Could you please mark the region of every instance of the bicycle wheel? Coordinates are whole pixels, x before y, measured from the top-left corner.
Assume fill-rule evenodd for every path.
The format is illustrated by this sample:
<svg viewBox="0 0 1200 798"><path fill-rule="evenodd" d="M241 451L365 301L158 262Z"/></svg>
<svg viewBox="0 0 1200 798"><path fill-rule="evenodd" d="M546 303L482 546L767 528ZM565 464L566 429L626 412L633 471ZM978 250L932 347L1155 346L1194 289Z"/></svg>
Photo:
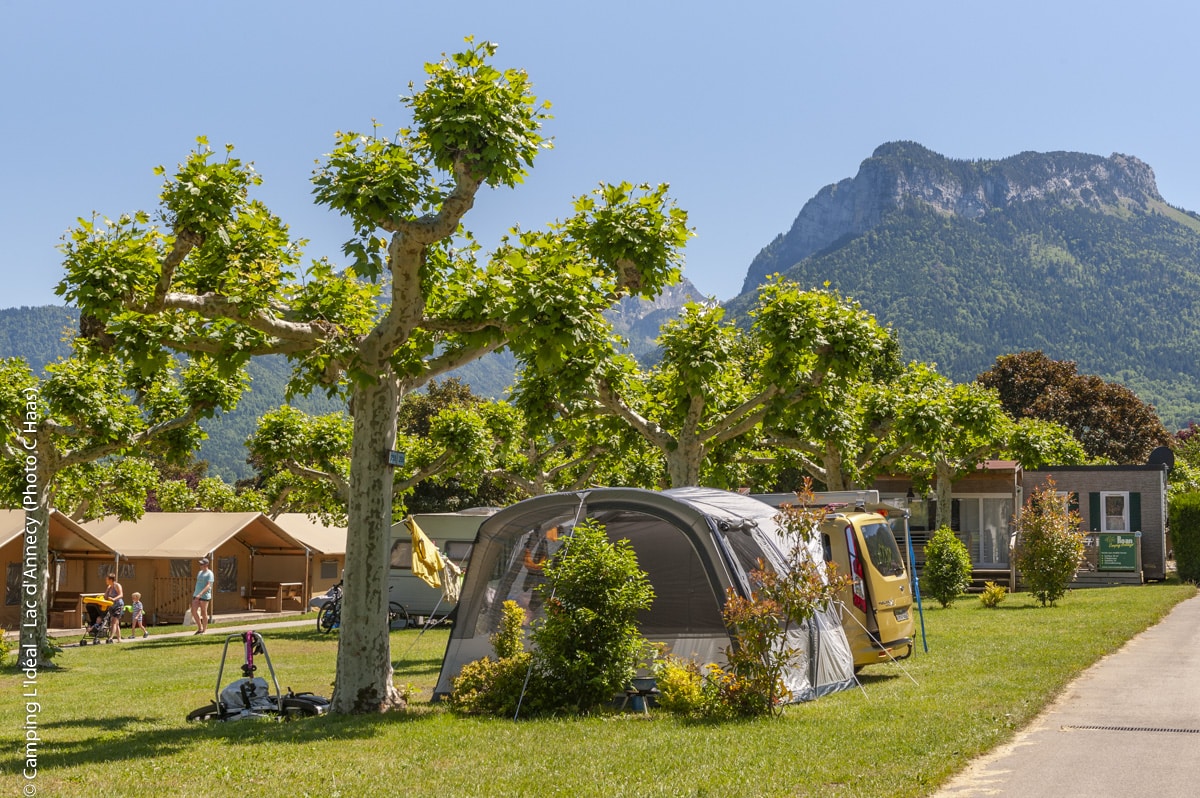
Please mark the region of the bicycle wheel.
<svg viewBox="0 0 1200 798"><path fill-rule="evenodd" d="M331 601L324 605L318 615L317 624L318 630L326 634L332 631L339 625L340 619L340 602Z"/></svg>
<svg viewBox="0 0 1200 798"><path fill-rule="evenodd" d="M389 628L393 630L407 628L410 623L410 616L406 609L402 604L393 601L389 603L388 617L389 621Z"/></svg>

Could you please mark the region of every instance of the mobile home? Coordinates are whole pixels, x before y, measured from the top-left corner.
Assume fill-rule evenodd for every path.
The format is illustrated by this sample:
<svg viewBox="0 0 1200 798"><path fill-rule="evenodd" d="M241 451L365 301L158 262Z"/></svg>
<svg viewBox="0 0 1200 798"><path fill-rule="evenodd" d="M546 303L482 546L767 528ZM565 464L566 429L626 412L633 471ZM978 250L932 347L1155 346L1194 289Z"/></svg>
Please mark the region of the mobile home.
<svg viewBox="0 0 1200 798"><path fill-rule="evenodd" d="M412 618L444 618L456 608L457 603L445 599L442 589L432 587L412 573L412 543L409 528L402 521L392 526L389 579L389 601L401 604ZM446 558L463 570L467 567L479 527L486 518L497 512L497 508L472 508L454 513L438 513L418 514L413 516L418 526Z"/></svg>

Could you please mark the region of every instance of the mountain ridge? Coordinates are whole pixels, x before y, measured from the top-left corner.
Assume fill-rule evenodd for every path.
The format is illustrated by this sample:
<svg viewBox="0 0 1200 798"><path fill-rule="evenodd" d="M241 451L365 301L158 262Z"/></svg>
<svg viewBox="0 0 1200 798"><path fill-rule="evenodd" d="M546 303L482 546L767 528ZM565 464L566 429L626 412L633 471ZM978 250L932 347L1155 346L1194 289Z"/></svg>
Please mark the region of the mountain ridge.
<svg viewBox="0 0 1200 798"><path fill-rule="evenodd" d="M998 160L963 161L946 158L912 142L895 142L878 147L854 176L825 187L805 204L788 231L775 237L748 266L744 293L726 303L735 317L749 305L761 280L776 272L809 287L827 285L855 298L898 334L905 357L935 363L948 377L964 383L990 367L998 355L1039 348L1052 359L1076 361L1081 371L1125 384L1157 407L1165 423L1180 428L1200 416L1200 374L1194 353L1200 346L1200 215L1169 205L1159 192L1152 167L1135 157L1117 154L1107 157L1070 152L1024 153Z"/></svg>
<svg viewBox="0 0 1200 798"><path fill-rule="evenodd" d="M938 211L967 218L979 218L990 210L1054 196L1092 207L1124 202L1141 208L1164 204L1152 168L1136 157L1118 154L1107 157L1065 151L1050 153L1025 152L999 160L960 160L944 157L917 143L904 141L882 144L860 165L857 175L826 186L805 203L789 231L776 237L750 264L741 293L753 290L769 275L873 229L906 201L917 200Z"/></svg>

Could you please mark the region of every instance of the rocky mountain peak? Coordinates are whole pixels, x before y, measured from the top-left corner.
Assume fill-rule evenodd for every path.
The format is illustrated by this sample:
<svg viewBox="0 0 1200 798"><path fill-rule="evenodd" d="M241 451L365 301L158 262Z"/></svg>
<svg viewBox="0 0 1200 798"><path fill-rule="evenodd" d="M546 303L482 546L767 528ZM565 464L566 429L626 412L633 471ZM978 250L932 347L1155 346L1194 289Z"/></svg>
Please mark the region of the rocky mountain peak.
<svg viewBox="0 0 1200 798"><path fill-rule="evenodd" d="M822 188L801 210L791 229L763 249L751 264L742 291L752 291L770 274L784 271L805 258L841 244L874 228L890 213L910 202L920 202L942 213L976 219L994 208L1002 208L1016 203L1044 200L1087 206L1135 206L1143 209L1151 202L1162 202L1151 167L1136 157L1118 154L1105 157L1073 152L1026 152L1000 160L957 160L944 157L913 141L883 143L862 163L856 176Z"/></svg>

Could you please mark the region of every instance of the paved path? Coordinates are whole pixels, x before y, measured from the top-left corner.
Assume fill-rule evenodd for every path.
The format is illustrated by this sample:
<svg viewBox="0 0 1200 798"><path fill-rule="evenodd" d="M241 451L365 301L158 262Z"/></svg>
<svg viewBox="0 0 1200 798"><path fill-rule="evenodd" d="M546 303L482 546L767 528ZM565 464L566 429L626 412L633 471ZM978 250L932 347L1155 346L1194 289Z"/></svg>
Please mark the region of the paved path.
<svg viewBox="0 0 1200 798"><path fill-rule="evenodd" d="M1178 605L1166 618L1087 670L1065 690L1063 695L1008 744L976 760L934 796L938 798L994 797L1035 798L1105 798L1112 796L1153 796L1157 798L1182 798L1200 795L1200 599L1200 595Z"/></svg>
<svg viewBox="0 0 1200 798"><path fill-rule="evenodd" d="M213 620L220 623L226 623L232 620L244 620L244 623L210 627L204 636L217 637L223 640L227 635L241 631L310 625L315 625L315 621L311 618L301 620L285 615L264 616L260 614L243 618L219 616ZM150 640L188 637L195 636L195 627L189 628L182 631L166 633L156 633L151 626L148 639L141 637L140 632L135 638L129 628L122 628L122 641L118 644L138 643ZM80 641L84 636L82 631L64 634L54 629L54 639L58 645L66 647L78 646ZM88 645L93 644L88 637ZM102 639L99 644L107 644Z"/></svg>

